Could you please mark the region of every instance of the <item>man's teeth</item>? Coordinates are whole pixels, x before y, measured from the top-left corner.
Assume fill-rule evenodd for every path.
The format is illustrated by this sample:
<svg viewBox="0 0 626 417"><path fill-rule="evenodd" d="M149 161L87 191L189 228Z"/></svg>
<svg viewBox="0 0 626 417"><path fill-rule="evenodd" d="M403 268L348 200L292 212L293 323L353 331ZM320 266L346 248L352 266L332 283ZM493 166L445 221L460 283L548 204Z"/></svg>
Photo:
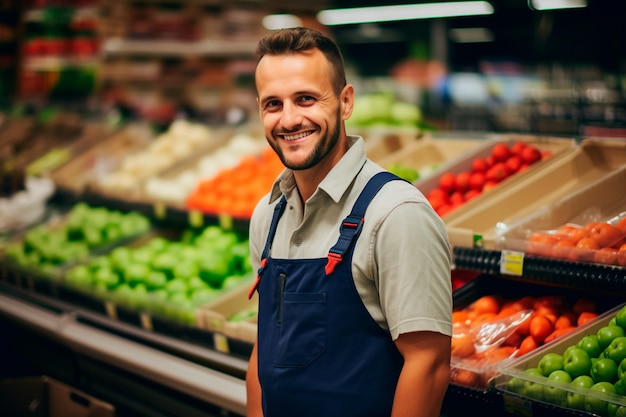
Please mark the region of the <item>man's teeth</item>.
<svg viewBox="0 0 626 417"><path fill-rule="evenodd" d="M310 132L304 132L302 133L301 133L293 135L285 135L283 136L285 140L294 140L302 138L308 135L309 135Z"/></svg>

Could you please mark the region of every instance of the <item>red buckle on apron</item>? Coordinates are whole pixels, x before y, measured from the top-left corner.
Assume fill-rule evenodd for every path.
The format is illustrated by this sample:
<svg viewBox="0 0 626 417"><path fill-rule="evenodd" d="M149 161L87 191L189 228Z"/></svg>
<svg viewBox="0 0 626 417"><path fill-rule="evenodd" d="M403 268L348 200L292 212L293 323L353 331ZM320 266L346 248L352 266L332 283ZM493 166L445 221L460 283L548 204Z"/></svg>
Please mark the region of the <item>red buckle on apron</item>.
<svg viewBox="0 0 626 417"><path fill-rule="evenodd" d="M336 265L342 260L342 256L339 254L331 252L329 252L328 255L328 261L325 267L325 269L326 275L330 275L334 270Z"/></svg>
<svg viewBox="0 0 626 417"><path fill-rule="evenodd" d="M260 284L261 278L261 274L267 262L267 258L263 258L261 261L261 265L258 271L258 273L255 281L253 285L250 289L248 293L248 299L251 299L254 294L254 293L258 288Z"/></svg>

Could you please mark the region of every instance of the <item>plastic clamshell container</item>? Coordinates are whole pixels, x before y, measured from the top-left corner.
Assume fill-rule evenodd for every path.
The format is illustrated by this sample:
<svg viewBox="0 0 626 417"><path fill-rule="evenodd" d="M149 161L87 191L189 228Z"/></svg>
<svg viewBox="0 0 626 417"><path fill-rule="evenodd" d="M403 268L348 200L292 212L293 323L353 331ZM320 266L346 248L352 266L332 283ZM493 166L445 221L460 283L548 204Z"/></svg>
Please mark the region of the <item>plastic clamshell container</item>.
<svg viewBox="0 0 626 417"><path fill-rule="evenodd" d="M480 145L481 141L473 139L426 139L409 144L379 160L377 163L384 168L388 168L392 164L398 164L416 169L420 174L420 178L425 178L434 174L441 165L459 155L470 150L475 147Z"/></svg>
<svg viewBox="0 0 626 417"><path fill-rule="evenodd" d="M591 222L605 222L612 223L626 216L626 162L623 166L591 183L571 194L517 221L508 223L504 222L499 223L496 229L496 245L498 249L520 251L542 256L562 258L554 254L552 243L533 242L530 249L528 240L534 233L543 232L557 237L559 228L563 226L582 227ZM590 250L582 255L587 259L568 259L575 260L594 261L597 250ZM623 234L618 242L625 240Z"/></svg>
<svg viewBox="0 0 626 417"><path fill-rule="evenodd" d="M626 397L612 393L608 393L549 380L545 377L527 374L524 370L537 367L542 357L549 353L556 353L562 355L568 347L576 344L585 336L589 334L596 334L599 329L607 325L620 309L625 308L626 304L620 304L591 321L551 343L537 349L513 362L504 363L498 367L498 375L489 381L490 387L504 394L520 395L526 397L524 393L514 392L514 382L527 382L541 385L543 391L552 388L559 388L567 392L595 398L619 406L626 406ZM542 395L542 398L527 397L530 400L551 402ZM570 408L565 404L553 404L562 407Z"/></svg>
<svg viewBox="0 0 626 417"><path fill-rule="evenodd" d="M610 173L626 163L626 146L616 141L597 141L587 140L578 145L566 149L520 174L519 178L512 178L510 182L505 181L500 185L465 204L444 217L451 242L454 246L467 247L479 246L475 242L482 242L482 247L489 249L496 249L496 228L499 222L511 222L529 215L547 205L552 204L567 195Z"/></svg>
<svg viewBox="0 0 626 417"><path fill-rule="evenodd" d="M488 275L482 275L454 292L454 312L464 309L483 296L491 295L501 300L515 302L529 296L537 299L554 297L561 301L564 313L572 309L577 300L590 300L596 305L596 312L601 316L615 309L622 301L621 297L608 295L594 296L579 290L534 284L529 282L511 281ZM477 358L460 358L453 355L451 359L451 382L457 385L480 390L485 390L489 388L492 379L498 376L502 367L515 363L539 350L557 343L569 334L559 336L555 340L540 346L534 350L521 356L509 356L500 358L498 348L506 346L505 339L521 325L520 320L529 315L530 309L520 313L515 313L496 318L496 320L484 323L480 333L484 340L493 343L495 350L491 348L486 350L487 354ZM455 325L453 334L457 335L463 332L463 328ZM571 332L585 329L587 325L582 325Z"/></svg>

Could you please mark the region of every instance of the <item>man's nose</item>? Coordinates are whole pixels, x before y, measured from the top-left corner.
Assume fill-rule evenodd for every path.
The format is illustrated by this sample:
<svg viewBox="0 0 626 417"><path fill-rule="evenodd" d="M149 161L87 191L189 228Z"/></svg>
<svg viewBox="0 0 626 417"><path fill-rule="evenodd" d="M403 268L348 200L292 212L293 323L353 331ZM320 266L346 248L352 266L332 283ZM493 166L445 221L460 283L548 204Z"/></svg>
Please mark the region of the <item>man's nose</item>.
<svg viewBox="0 0 626 417"><path fill-rule="evenodd" d="M298 126L302 123L302 115L300 111L296 105L289 102L284 102L283 106L281 118L281 123L284 128L288 130L294 128Z"/></svg>

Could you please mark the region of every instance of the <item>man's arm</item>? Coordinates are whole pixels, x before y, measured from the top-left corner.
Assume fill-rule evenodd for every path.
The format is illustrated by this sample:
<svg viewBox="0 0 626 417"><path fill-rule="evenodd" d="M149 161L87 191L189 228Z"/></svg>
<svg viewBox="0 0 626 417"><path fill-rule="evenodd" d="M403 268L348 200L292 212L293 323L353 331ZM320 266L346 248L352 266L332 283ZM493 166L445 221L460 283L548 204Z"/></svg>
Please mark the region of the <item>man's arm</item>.
<svg viewBox="0 0 626 417"><path fill-rule="evenodd" d="M394 399L394 403L391 417L439 417L444 397L448 386L450 374L450 357L451 351L450 346L451 338L444 334L426 331L401 334L395 341L397 347L404 358L404 364L398 382Z"/></svg>
<svg viewBox="0 0 626 417"><path fill-rule="evenodd" d="M255 342L249 361L246 376L247 409L247 417L262 417L263 415L262 409L261 390L260 383L258 378L257 355L257 345Z"/></svg>

